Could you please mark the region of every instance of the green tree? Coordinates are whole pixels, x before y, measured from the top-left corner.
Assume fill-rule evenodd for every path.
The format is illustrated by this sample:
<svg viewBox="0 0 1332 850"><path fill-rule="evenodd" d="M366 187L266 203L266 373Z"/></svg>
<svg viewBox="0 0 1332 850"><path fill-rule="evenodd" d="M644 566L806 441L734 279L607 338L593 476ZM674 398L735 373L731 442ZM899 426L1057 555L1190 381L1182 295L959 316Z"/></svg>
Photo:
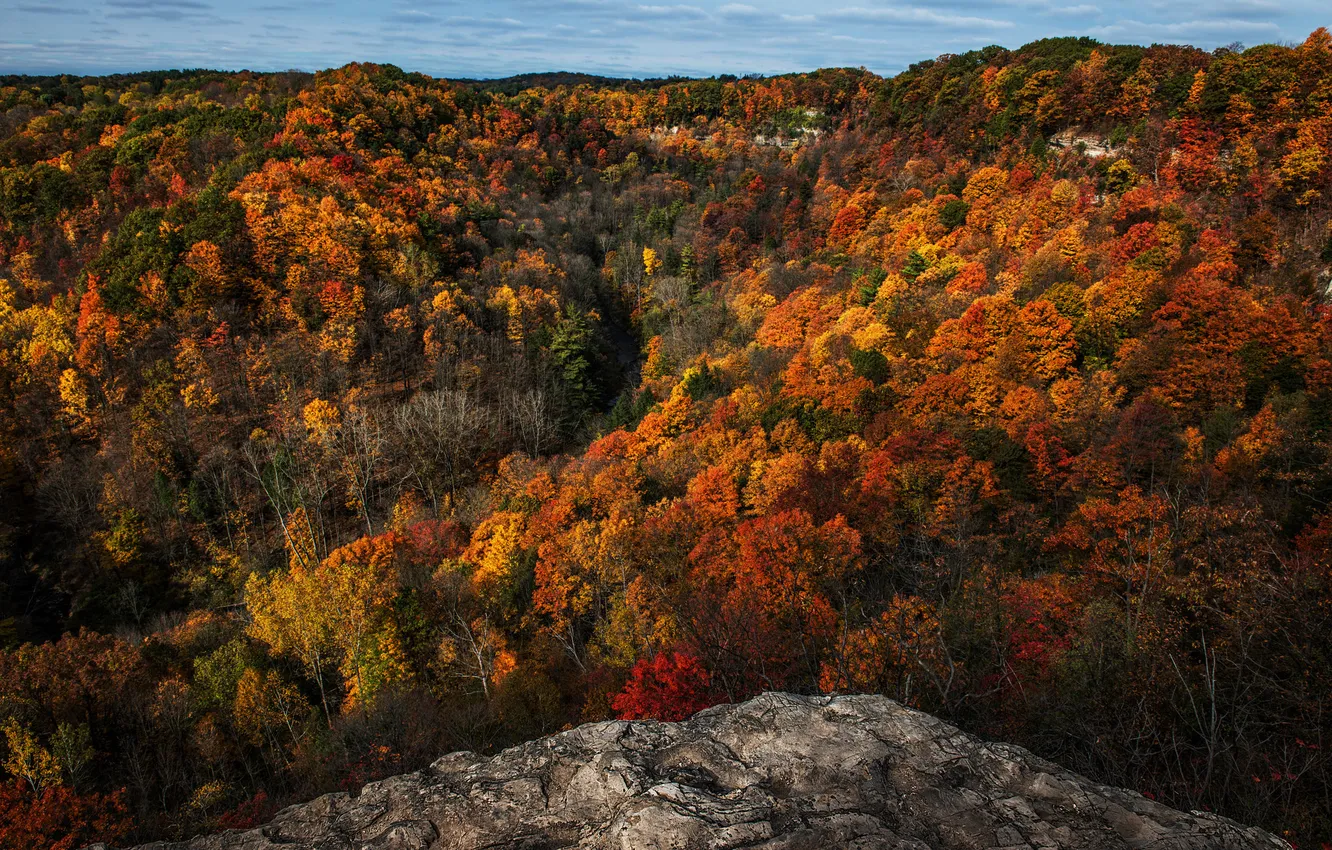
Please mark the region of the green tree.
<svg viewBox="0 0 1332 850"><path fill-rule="evenodd" d="M581 419L593 406L599 397L599 389L593 373L595 354L593 327L588 314L569 304L555 329L550 347L551 353L564 394L574 415Z"/></svg>

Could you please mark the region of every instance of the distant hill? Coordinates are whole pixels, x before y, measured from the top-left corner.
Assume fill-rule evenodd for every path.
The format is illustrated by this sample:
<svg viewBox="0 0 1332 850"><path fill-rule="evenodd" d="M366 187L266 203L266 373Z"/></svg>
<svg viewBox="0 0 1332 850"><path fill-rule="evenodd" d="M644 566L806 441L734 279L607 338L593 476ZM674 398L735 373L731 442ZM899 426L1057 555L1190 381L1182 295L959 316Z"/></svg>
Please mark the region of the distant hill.
<svg viewBox="0 0 1332 850"><path fill-rule="evenodd" d="M551 89L562 86L584 86L631 91L659 88L664 85L686 81L687 78L677 77L638 79L600 76L574 72L552 71L541 73L529 73L494 79L477 79L457 78L453 81L475 86L483 90L512 95L528 89L539 88ZM735 80L731 77L722 79Z"/></svg>

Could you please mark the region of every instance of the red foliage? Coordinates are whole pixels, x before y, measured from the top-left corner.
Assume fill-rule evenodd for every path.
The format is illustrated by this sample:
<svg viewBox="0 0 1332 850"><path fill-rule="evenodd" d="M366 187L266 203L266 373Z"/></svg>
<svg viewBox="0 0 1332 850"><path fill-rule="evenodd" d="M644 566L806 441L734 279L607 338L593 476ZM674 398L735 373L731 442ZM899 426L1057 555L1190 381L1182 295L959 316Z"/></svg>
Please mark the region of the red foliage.
<svg viewBox="0 0 1332 850"><path fill-rule="evenodd" d="M363 757L350 765L348 772L340 784L341 789L350 792L358 792L365 784L402 772L402 757L386 745L375 745Z"/></svg>
<svg viewBox="0 0 1332 850"><path fill-rule="evenodd" d="M710 686L710 677L696 657L678 651L661 653L650 659L640 659L634 667L624 690L613 699L612 706L621 720L654 719L668 721L680 721L715 703Z"/></svg>
<svg viewBox="0 0 1332 850"><path fill-rule="evenodd" d="M1077 610L1072 598L1057 575L1045 578L1017 581L1003 596L1003 604L1009 618L1009 646L1013 662L1034 668L1037 674L1044 675L1050 667L1071 644L1069 621Z"/></svg>
<svg viewBox="0 0 1332 850"><path fill-rule="evenodd" d="M865 216L864 212L859 206L852 204L841 209L838 213L829 234L829 240L833 242L839 242L847 239L857 234L864 226Z"/></svg>
<svg viewBox="0 0 1332 850"><path fill-rule="evenodd" d="M236 829L241 830L253 828L271 820L276 811L276 806L268 797L265 791L261 790L250 799L240 804L235 808L221 815L218 820L218 827L222 829Z"/></svg>
<svg viewBox="0 0 1332 850"><path fill-rule="evenodd" d="M407 530L409 549L413 557L424 564L436 565L445 558L457 557L466 545L466 536L458 523L447 520L424 520L412 524Z"/></svg>
<svg viewBox="0 0 1332 850"><path fill-rule="evenodd" d="M39 794L32 794L22 780L0 785L0 850L33 850L38 847L53 850L71 850L97 841L114 842L128 835L132 825L122 790L111 794L90 793L81 795L64 786L48 787Z"/></svg>

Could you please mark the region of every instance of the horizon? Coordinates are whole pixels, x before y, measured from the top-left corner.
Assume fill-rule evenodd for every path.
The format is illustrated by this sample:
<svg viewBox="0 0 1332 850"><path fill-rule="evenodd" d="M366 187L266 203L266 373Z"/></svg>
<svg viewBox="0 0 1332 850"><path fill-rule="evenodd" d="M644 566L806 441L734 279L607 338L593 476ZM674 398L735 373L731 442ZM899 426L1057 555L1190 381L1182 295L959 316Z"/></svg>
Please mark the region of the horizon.
<svg viewBox="0 0 1332 850"><path fill-rule="evenodd" d="M92 76L183 69L315 72L360 61L391 65L438 78L484 80L543 73L578 73L621 79L763 75L770 76L837 67L862 67L883 77L898 73L915 62L995 45L1020 45L1048 37L1085 36L1116 44L1187 44L1208 50L1231 44L1297 43L1325 22L1313 2L1279 4L1271 0L1224 0L1220 3L1182 2L1167 8L1144 2L1117 5L1108 11L1094 4L1057 5L1046 0L1014 0L980 5L954 2L864 3L855 0L816 14L789 0L761 4L708 2L664 5L587 0L537 4L529 0L499 0L482 16L456 0L395 0L379 11L345 0L250 0L228 8L206 0L54 0L0 0L0 18L9 24L0 43L0 74Z"/></svg>

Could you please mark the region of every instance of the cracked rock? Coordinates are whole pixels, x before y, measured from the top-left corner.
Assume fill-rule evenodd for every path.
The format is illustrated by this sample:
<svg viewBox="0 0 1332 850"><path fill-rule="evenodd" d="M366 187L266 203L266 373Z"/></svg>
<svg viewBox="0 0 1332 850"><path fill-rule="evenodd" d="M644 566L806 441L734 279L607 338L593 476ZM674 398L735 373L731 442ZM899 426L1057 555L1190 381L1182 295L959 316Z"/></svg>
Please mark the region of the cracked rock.
<svg viewBox="0 0 1332 850"><path fill-rule="evenodd" d="M1290 850L1276 836L1206 813L1181 813L1129 791L1099 785L1017 747L984 742L930 716L877 696L808 697L768 693L746 703L714 707L683 723L615 722L592 724L507 750L489 759L468 752L445 756L426 770L371 783L359 795L333 794L283 810L266 826L146 846L140 850L471 850L478 848L637 850L809 850L832 847L860 850L924 850L1149 848L1153 850Z"/></svg>

